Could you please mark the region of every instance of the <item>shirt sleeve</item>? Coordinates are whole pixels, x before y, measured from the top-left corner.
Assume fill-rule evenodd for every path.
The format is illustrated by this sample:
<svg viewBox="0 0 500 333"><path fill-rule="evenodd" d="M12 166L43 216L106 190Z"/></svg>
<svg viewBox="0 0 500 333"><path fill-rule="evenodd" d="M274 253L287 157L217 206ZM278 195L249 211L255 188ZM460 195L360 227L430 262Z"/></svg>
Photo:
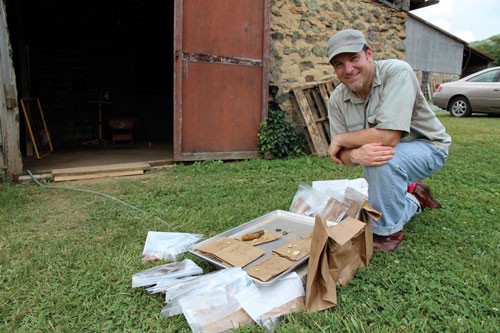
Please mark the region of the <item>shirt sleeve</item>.
<svg viewBox="0 0 500 333"><path fill-rule="evenodd" d="M371 126L381 129L395 130L404 131L406 136L410 131L410 126L414 107L419 87L414 73L410 66L404 62L400 62L396 65L392 65L387 68L387 72L383 76L379 92L379 102L374 115L376 119L369 119Z"/></svg>

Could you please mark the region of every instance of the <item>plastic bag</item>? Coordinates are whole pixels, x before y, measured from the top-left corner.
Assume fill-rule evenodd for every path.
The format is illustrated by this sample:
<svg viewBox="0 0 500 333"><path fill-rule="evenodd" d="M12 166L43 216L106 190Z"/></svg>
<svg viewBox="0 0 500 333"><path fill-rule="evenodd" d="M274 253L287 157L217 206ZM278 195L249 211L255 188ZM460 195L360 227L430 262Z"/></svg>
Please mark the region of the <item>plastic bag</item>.
<svg viewBox="0 0 500 333"><path fill-rule="evenodd" d="M288 211L295 213L307 216L313 216L319 211L323 210L326 205L328 198L322 193L314 189L310 186L303 184L299 184L297 191L294 197L291 205Z"/></svg>
<svg viewBox="0 0 500 333"><path fill-rule="evenodd" d="M182 308L185 317L193 332L201 332L205 333L218 332L224 332L228 330L236 328L244 324L254 323L252 319L242 308L235 296L237 292L245 290L254 286L253 282L244 271L240 271L237 276L227 280L221 280L219 285L215 288L208 288L204 286L193 295L179 299L179 303Z"/></svg>
<svg viewBox="0 0 500 333"><path fill-rule="evenodd" d="M181 262L176 262L159 266L144 270L133 275L132 276L132 287L139 287L155 285L160 281L164 279L174 279L187 276L200 274L204 271L190 259L186 259Z"/></svg>
<svg viewBox="0 0 500 333"><path fill-rule="evenodd" d="M346 189L349 187L359 192L367 197L368 195L368 184L365 178L358 178L354 179L327 180L319 181L312 181L312 187L313 189L321 191L338 200L338 197L335 197L334 192L339 196L344 197Z"/></svg>
<svg viewBox="0 0 500 333"><path fill-rule="evenodd" d="M199 277L196 276L187 276L189 277L173 278L164 278L158 281L156 285L146 288L146 291L151 294L161 293L165 293L171 288L177 285L182 284L195 279Z"/></svg>
<svg viewBox="0 0 500 333"><path fill-rule="evenodd" d="M166 292L166 306L162 309L161 314L163 316L171 316L180 314L184 311L180 303L180 299L194 299L198 302L208 295L222 291L223 294L228 292L226 290L230 285L233 289L237 286L241 287L249 283L253 283L252 281L245 271L238 267L234 267L225 269L201 276L195 279L185 282L187 283L178 284L170 288Z"/></svg>
<svg viewBox="0 0 500 333"><path fill-rule="evenodd" d="M286 314L304 309L304 297L305 293L302 281L296 272L291 272L276 282L269 286L253 286L240 291L235 296L242 307L252 318L256 322L262 327L270 330L276 326L280 317Z"/></svg>
<svg viewBox="0 0 500 333"><path fill-rule="evenodd" d="M149 231L147 236L142 255L142 259L143 263L164 259L167 260L176 260L177 255L186 251L194 244L203 238L203 235L199 234L168 232L163 232Z"/></svg>
<svg viewBox="0 0 500 333"><path fill-rule="evenodd" d="M318 214L324 217L327 221L328 226L332 226L338 224L345 215L349 207L344 201L344 195L337 192L338 191L327 186L319 186L319 190L304 184L300 184L289 210L294 213L309 216L314 216ZM347 180L343 183L347 184Z"/></svg>

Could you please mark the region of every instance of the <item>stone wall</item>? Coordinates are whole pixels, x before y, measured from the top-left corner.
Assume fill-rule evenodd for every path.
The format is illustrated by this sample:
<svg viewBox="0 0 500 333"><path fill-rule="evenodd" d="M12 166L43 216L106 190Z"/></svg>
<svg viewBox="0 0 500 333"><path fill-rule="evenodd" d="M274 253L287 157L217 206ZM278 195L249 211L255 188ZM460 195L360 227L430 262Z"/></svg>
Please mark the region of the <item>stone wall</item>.
<svg viewBox="0 0 500 333"><path fill-rule="evenodd" d="M431 97L438 88L440 84L453 81L460 79L460 76L455 74L440 73L436 72L430 72L428 80L428 85L427 89L421 85L423 91L425 96L429 99L431 99ZM422 83L422 79L423 73L420 71L415 71L416 76L420 83Z"/></svg>
<svg viewBox="0 0 500 333"><path fill-rule="evenodd" d="M270 100L276 103L289 115L293 114L296 108L294 100L290 93L291 89L313 83L336 79L333 69L327 61L327 54L326 45L331 36L338 31L349 28L356 29L363 31L369 44L373 47L375 59L394 58L405 59L405 24L407 17L407 13L394 10L373 0L272 0L270 30L271 39L270 44L269 69Z"/></svg>

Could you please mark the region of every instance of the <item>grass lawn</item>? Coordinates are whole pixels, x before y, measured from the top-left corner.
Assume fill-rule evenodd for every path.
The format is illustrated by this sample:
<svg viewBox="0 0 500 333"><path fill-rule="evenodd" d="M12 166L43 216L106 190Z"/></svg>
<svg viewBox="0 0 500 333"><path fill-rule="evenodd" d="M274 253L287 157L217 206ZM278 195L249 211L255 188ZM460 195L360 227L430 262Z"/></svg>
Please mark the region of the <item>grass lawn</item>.
<svg viewBox="0 0 500 333"><path fill-rule="evenodd" d="M44 188L33 184L0 184L0 332L101 332L105 331L132 332L191 332L183 316L160 318L163 297L146 294L142 288L131 289L131 275L150 266L141 265L141 253L148 230L202 233L207 238L277 209L288 210L299 183L311 184L313 180L356 178L362 176L362 169L337 166L328 159L308 156L289 160L252 160L232 163L208 162L177 166L136 177L50 184L61 189ZM278 328L280 332L499 332L500 286L498 263L500 259L500 118L476 116L464 119L451 118L447 113L440 112L439 116L454 140L447 165L427 182L444 207L440 210L427 210L414 218L405 228L405 242L394 252L375 255L369 267L358 272L347 288L337 287L339 306L317 313L299 313L287 316ZM67 190L62 187L72 187L106 193L141 208L141 212L98 195ZM238 332L264 332L256 325L239 328ZM211 267L195 258L207 273Z"/></svg>

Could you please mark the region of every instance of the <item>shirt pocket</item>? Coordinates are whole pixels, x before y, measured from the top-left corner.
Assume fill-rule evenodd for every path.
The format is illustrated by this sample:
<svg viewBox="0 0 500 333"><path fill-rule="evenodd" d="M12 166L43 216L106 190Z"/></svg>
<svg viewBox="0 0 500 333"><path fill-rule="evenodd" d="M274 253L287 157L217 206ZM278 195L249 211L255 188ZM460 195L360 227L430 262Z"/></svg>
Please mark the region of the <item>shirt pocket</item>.
<svg viewBox="0 0 500 333"><path fill-rule="evenodd" d="M351 120L347 122L348 131L358 131L364 129L364 125L362 120L358 119L360 120Z"/></svg>

